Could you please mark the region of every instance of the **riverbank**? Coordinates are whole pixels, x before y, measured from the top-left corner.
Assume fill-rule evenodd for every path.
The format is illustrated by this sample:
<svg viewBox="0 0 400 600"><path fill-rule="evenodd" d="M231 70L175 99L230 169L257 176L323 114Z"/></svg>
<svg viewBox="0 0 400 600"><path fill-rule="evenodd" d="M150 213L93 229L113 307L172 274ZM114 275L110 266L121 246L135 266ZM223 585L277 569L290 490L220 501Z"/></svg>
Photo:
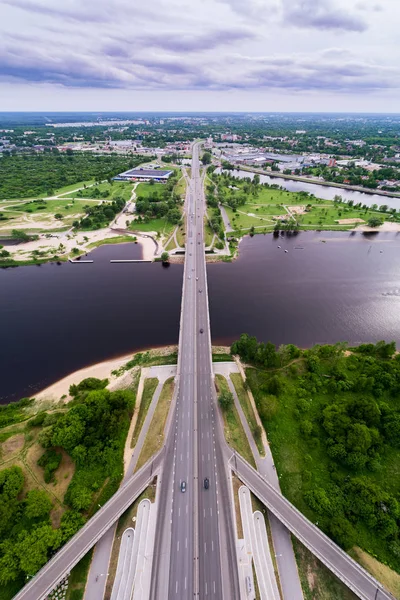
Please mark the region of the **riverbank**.
<svg viewBox="0 0 400 600"><path fill-rule="evenodd" d="M157 246L152 238L148 235L141 236L140 233L121 235L120 231L113 231L109 228L94 231L76 232L71 230L58 234L43 234L36 240L28 241L5 247L10 256L0 258L0 266L11 267L60 261L75 260L79 257L85 256L93 249L105 244L138 243L142 250L142 259L148 261L154 260L155 253Z"/></svg>
<svg viewBox="0 0 400 600"><path fill-rule="evenodd" d="M360 186L356 186L348 184L331 182L289 174L284 174L280 172L268 171L261 169L254 168L244 165L240 165L240 170L263 175L273 178L279 178L306 183L314 185L319 185L327 187L332 187L374 195L375 194L388 197L400 198L400 192L393 192L377 189L373 189Z"/></svg>
<svg viewBox="0 0 400 600"><path fill-rule="evenodd" d="M87 378L108 379L109 383L108 388L112 391L128 386L131 377L130 370L136 365L130 366L131 362L137 362L137 366L150 366L155 363L164 364L161 357L165 357L165 364L176 364L171 362L178 352L178 346L173 345L163 347L150 349L142 352L131 353L88 366L71 373L49 386L34 395L35 403L40 405L45 404L56 404L61 398L65 403L72 399L69 393L70 386L79 384L82 380ZM229 354L230 348L226 346L213 346L212 349L213 354Z"/></svg>

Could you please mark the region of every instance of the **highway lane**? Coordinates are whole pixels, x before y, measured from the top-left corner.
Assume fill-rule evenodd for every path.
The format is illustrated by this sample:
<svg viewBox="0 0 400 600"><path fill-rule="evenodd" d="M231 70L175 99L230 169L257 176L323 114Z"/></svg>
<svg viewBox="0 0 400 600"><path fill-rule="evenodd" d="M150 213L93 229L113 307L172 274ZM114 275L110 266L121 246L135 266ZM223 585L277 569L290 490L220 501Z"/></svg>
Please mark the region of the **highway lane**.
<svg viewBox="0 0 400 600"><path fill-rule="evenodd" d="M13 600L43 600L55 588L57 584L71 569L85 555L151 482L161 466L163 459L163 450L149 461L115 493L113 497L106 503L68 543L64 545L61 549L20 591Z"/></svg>
<svg viewBox="0 0 400 600"><path fill-rule="evenodd" d="M235 454L230 456L229 461L233 470L241 480L301 542L362 600L394 600L393 596L378 582L354 560L313 524L239 455Z"/></svg>
<svg viewBox="0 0 400 600"><path fill-rule="evenodd" d="M204 229L203 225L205 210L204 179L200 177L198 157L198 147L196 147L192 168L192 179L194 184L196 200L197 242L196 276L197 280L197 348L196 352L197 368L197 415L198 429L197 433L199 476L198 518L199 522L199 598L239 598L239 584L231 498L227 471L222 456L220 445L221 432L216 401L216 392L213 377L211 338L206 265L204 249ZM207 477L209 488L205 490L204 481Z"/></svg>
<svg viewBox="0 0 400 600"><path fill-rule="evenodd" d="M153 580L150 598L154 600L164 600L167 588L169 598L183 600L191 598L212 598L216 600L238 598L237 562L227 472L217 440L216 396L213 379L203 227L205 205L204 190L199 167L199 148L196 143L193 148L192 169L186 199L186 248L182 299L176 398L176 408L166 443L166 452L161 484L156 540L156 553L153 565ZM209 489L203 488L206 477L209 482ZM183 480L186 484L186 491L180 491ZM219 504L222 497L224 504Z"/></svg>

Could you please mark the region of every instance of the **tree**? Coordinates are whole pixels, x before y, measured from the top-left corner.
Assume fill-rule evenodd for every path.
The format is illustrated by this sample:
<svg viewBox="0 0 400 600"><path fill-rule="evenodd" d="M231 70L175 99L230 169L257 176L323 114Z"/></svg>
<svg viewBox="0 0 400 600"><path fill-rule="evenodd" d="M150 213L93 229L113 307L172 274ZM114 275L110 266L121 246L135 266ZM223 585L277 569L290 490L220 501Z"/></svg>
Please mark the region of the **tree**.
<svg viewBox="0 0 400 600"><path fill-rule="evenodd" d="M23 231L14 229L13 231L12 229L12 238L19 241L24 242L26 242L30 240L30 237Z"/></svg>
<svg viewBox="0 0 400 600"><path fill-rule="evenodd" d="M163 263L168 263L169 261L169 253L167 251L163 251L161 255L161 259Z"/></svg>
<svg viewBox="0 0 400 600"><path fill-rule="evenodd" d="M52 507L52 503L47 493L43 490L33 489L27 493L25 501L25 513L28 518L43 518L48 515Z"/></svg>
<svg viewBox="0 0 400 600"><path fill-rule="evenodd" d="M373 216L368 220L367 225L370 227L375 228L380 226L383 222L379 217Z"/></svg>
<svg viewBox="0 0 400 600"><path fill-rule="evenodd" d="M218 398L221 408L225 411L227 410L233 405L234 401L233 395L231 392L223 390L220 394Z"/></svg>
<svg viewBox="0 0 400 600"><path fill-rule="evenodd" d="M203 165L207 165L211 164L212 158L212 156L210 152L204 152L201 160Z"/></svg>
<svg viewBox="0 0 400 600"><path fill-rule="evenodd" d="M60 528L62 536L62 542L64 543L76 533L85 523L85 518L78 511L69 510L64 513L61 519L61 523Z"/></svg>

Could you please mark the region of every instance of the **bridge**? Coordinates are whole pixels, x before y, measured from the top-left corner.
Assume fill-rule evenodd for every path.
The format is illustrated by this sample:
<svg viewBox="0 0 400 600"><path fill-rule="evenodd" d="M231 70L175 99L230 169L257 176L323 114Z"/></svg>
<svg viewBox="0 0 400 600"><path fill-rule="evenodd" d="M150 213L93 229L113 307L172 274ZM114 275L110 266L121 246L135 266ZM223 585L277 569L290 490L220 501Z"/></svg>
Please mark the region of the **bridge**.
<svg viewBox="0 0 400 600"><path fill-rule="evenodd" d="M211 342L203 222L205 208L204 181L199 164L199 143L193 145L192 171L186 199L186 248L182 294L178 363L175 392L171 407L163 449L122 485L116 493L60 551L38 572L16 596L14 600L42 600L72 568L96 543L157 475L159 499L150 600L209 598L216 600L240 599L234 527L233 505L230 488L229 475L232 470L280 521L324 564L362 600L394 600L392 596L368 573L316 527L225 442L222 420L218 408L212 368ZM203 488L206 477L210 488Z"/></svg>

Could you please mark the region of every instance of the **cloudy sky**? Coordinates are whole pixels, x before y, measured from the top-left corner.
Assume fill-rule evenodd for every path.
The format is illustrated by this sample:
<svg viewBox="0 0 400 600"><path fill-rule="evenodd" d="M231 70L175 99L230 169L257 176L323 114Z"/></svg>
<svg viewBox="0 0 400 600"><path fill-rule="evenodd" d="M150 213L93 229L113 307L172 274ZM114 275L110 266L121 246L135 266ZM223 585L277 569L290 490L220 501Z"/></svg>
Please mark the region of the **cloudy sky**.
<svg viewBox="0 0 400 600"><path fill-rule="evenodd" d="M35 0L0 0L0 110L104 110L306 111L400 112L400 3L396 0Z"/></svg>

